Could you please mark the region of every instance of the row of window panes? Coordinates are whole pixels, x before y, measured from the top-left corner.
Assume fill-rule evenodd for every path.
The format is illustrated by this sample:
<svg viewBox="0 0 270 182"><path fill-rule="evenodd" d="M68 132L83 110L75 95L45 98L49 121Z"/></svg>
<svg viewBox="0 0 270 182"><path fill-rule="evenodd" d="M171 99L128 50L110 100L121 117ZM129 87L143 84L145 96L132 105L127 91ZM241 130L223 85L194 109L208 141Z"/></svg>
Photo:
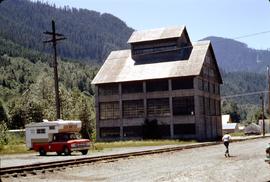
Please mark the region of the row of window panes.
<svg viewBox="0 0 270 182"><path fill-rule="evenodd" d="M199 105L200 111L199 109L199 114L203 114L211 116L215 116L220 115L220 101L213 99L203 97L199 97Z"/></svg>
<svg viewBox="0 0 270 182"><path fill-rule="evenodd" d="M168 91L169 89L169 87L168 80L154 80L150 81L147 81L146 84L146 91L148 92L161 91ZM193 89L193 78L191 77L185 77L187 78L177 79L172 79L172 90L191 89ZM134 83L133 82L129 83L123 83L122 86L122 92L123 94L132 93L142 93L143 91L143 84L142 82L138 82ZM104 95L102 96L109 95L118 95L118 85L116 84L108 85L100 86L99 89L99 95Z"/></svg>
<svg viewBox="0 0 270 182"><path fill-rule="evenodd" d="M203 74L206 76L214 77L215 76L215 72L213 68L205 67L203 67Z"/></svg>
<svg viewBox="0 0 270 182"><path fill-rule="evenodd" d="M123 136L126 137L141 137L145 135L147 131L143 126L126 126L128 127L123 127ZM177 135L185 135L194 134L196 133L196 129L195 124L174 124L174 134ZM101 127L100 130L100 137L103 138L111 138L120 137L120 127ZM157 131L156 132L162 136L170 136L170 126L168 125L158 125Z"/></svg>
<svg viewBox="0 0 270 182"><path fill-rule="evenodd" d="M158 43L152 44L136 45L133 45L132 48L133 54L135 54L139 52L137 51L147 50L151 50L160 48L173 47L177 47L176 43L174 42L162 42Z"/></svg>
<svg viewBox="0 0 270 182"><path fill-rule="evenodd" d="M173 46L169 46L155 47L143 49L134 49L133 51L133 55L143 54L147 54L152 53L164 51L176 50L177 48L177 46L175 45L171 45Z"/></svg>
<svg viewBox="0 0 270 182"><path fill-rule="evenodd" d="M118 119L119 117L119 103L117 102L108 102L106 103L100 103L100 117L101 121L103 119Z"/></svg>
<svg viewBox="0 0 270 182"><path fill-rule="evenodd" d="M117 84L105 84L107 85L103 85L99 87L98 92L99 90L99 95L104 95L102 96L111 95L117 95L119 91L118 86Z"/></svg>
<svg viewBox="0 0 270 182"><path fill-rule="evenodd" d="M123 101L123 117L126 118L143 117L144 117L144 105L143 100L130 100L126 101Z"/></svg>
<svg viewBox="0 0 270 182"><path fill-rule="evenodd" d="M200 80L202 79L198 79L198 84L199 90L201 90L215 94L220 94L219 84L209 83L211 82Z"/></svg>
<svg viewBox="0 0 270 182"><path fill-rule="evenodd" d="M147 115L151 117L152 116L170 116L170 109L169 102L169 98L164 98L160 99L151 99L147 100Z"/></svg>
<svg viewBox="0 0 270 182"><path fill-rule="evenodd" d="M193 115L195 114L194 109L194 97L190 96L192 97L181 97L173 98L173 115Z"/></svg>
<svg viewBox="0 0 270 182"><path fill-rule="evenodd" d="M147 116L151 117L158 116L170 116L170 113L169 98L162 98L160 99L148 99L147 102ZM173 115L193 115L195 114L194 109L194 97L176 97L172 99L173 109ZM123 101L123 118L137 118L144 117L144 105L143 100L130 100L128 101ZM119 119L120 115L119 106L119 102L108 102L106 103L100 103L100 118L101 120L110 119Z"/></svg>
<svg viewBox="0 0 270 182"><path fill-rule="evenodd" d="M156 47L171 46L176 45L175 39L174 41L170 41L164 40L163 41L155 42L156 43L152 43L148 42L150 43L138 44L133 44L132 46L132 50L144 49Z"/></svg>

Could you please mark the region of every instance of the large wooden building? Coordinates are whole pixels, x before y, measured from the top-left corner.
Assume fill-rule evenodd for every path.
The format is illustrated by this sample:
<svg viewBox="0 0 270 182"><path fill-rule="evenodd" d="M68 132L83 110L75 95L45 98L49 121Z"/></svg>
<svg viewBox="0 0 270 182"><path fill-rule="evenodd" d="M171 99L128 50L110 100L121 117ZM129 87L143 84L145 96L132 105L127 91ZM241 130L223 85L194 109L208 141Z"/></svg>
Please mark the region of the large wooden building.
<svg viewBox="0 0 270 182"><path fill-rule="evenodd" d="M220 84L222 84L222 80L214 53L210 41L200 41L192 43L190 40L185 26L139 31L135 31L131 36L128 42L131 48L127 50L112 51L97 74L92 83L95 87L96 130L97 140L112 140L139 139L144 137L149 132L158 132L158 137L165 138L172 138L206 140L214 140L218 138L222 135L222 127L220 109Z"/></svg>

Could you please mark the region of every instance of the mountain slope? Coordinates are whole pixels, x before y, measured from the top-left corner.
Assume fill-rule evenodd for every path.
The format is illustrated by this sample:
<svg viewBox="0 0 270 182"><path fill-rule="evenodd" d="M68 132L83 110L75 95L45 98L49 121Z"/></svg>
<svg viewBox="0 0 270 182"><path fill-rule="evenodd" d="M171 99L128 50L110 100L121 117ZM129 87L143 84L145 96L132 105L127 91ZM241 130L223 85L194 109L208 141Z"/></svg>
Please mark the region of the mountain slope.
<svg viewBox="0 0 270 182"><path fill-rule="evenodd" d="M125 23L113 15L107 14L101 14L97 12L84 9L67 8L67 7L60 9L48 4L37 2L32 2L28 0L4 0L0 6L0 37L10 40L25 47L41 51L49 52L52 48L48 45L43 45L42 41L48 39L42 32L51 30L51 21L53 18L56 22L56 31L63 34L67 37L67 40L62 41L59 47L59 52L62 57L96 61L103 61L110 51L125 48L128 46L126 42L134 29L127 27Z"/></svg>
<svg viewBox="0 0 270 182"><path fill-rule="evenodd" d="M212 37L207 37L202 40L210 40L213 46L218 63L221 68L228 72L242 71L249 72L257 72L264 73L266 72L266 68L270 63L270 51L264 50L258 50L249 48L246 44L231 39L227 39L219 37L215 37L211 36Z"/></svg>

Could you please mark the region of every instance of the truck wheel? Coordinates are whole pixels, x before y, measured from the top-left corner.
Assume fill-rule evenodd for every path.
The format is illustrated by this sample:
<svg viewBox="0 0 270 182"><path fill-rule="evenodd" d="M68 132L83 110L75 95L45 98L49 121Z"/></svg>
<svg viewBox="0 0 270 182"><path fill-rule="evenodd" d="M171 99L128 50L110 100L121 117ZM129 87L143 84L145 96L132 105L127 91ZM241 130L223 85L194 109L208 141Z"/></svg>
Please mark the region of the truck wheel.
<svg viewBox="0 0 270 182"><path fill-rule="evenodd" d="M69 151L68 147L65 146L63 150L64 155L66 155L66 156L71 154L70 149Z"/></svg>
<svg viewBox="0 0 270 182"><path fill-rule="evenodd" d="M86 155L88 152L88 150L81 150L82 155Z"/></svg>
<svg viewBox="0 0 270 182"><path fill-rule="evenodd" d="M62 153L63 152L56 152L59 157Z"/></svg>
<svg viewBox="0 0 270 182"><path fill-rule="evenodd" d="M46 154L46 150L45 152L44 148L40 148L39 151L40 156L45 156Z"/></svg>

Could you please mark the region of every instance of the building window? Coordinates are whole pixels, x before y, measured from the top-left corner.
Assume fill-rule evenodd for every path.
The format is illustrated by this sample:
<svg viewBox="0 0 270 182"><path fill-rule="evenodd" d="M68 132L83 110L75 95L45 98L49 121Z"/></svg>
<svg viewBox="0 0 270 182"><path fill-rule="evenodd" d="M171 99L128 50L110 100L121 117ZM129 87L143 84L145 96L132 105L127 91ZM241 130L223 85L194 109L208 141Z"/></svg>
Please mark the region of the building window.
<svg viewBox="0 0 270 182"><path fill-rule="evenodd" d="M55 126L49 126L49 130L55 130Z"/></svg>
<svg viewBox="0 0 270 182"><path fill-rule="evenodd" d="M188 89L193 89L193 78L191 77L184 77L182 78L172 79L172 90Z"/></svg>
<svg viewBox="0 0 270 182"><path fill-rule="evenodd" d="M118 88L118 84L107 84L105 85L101 85L97 88L100 88L98 89L99 91L99 95L103 96L112 95L118 95L119 90Z"/></svg>
<svg viewBox="0 0 270 182"><path fill-rule="evenodd" d="M221 114L220 101L215 101L216 103L216 115L219 116Z"/></svg>
<svg viewBox="0 0 270 182"><path fill-rule="evenodd" d="M199 114L203 115L204 113L205 115L204 102L204 97L200 96L199 97Z"/></svg>
<svg viewBox="0 0 270 182"><path fill-rule="evenodd" d="M210 99L210 115L212 116L216 115L216 105L215 107L216 104L214 99Z"/></svg>
<svg viewBox="0 0 270 182"><path fill-rule="evenodd" d="M205 57L205 62L210 65L211 63L211 58L208 56Z"/></svg>
<svg viewBox="0 0 270 182"><path fill-rule="evenodd" d="M208 81L204 81L204 90L205 92L209 92L209 82Z"/></svg>
<svg viewBox="0 0 270 182"><path fill-rule="evenodd" d="M209 87L209 92L214 94L215 92L215 84L209 83L210 89Z"/></svg>
<svg viewBox="0 0 270 182"><path fill-rule="evenodd" d="M141 126L128 126L123 128L123 133L124 137L142 137L143 129L143 127Z"/></svg>
<svg viewBox="0 0 270 182"><path fill-rule="evenodd" d="M209 68L207 67L203 67L203 75L207 77L209 76Z"/></svg>
<svg viewBox="0 0 270 182"><path fill-rule="evenodd" d="M147 102L147 114L149 117L158 116L170 116L170 115L169 98L164 98L160 99L148 99Z"/></svg>
<svg viewBox="0 0 270 182"><path fill-rule="evenodd" d="M185 135L192 134L196 134L195 124L175 124L174 127L174 134L177 135Z"/></svg>
<svg viewBox="0 0 270 182"><path fill-rule="evenodd" d="M35 130L38 131L35 133L40 134L45 134L46 132L46 130L44 129L39 129Z"/></svg>
<svg viewBox="0 0 270 182"><path fill-rule="evenodd" d="M219 84L215 84L215 92L218 96L220 93L220 89Z"/></svg>
<svg viewBox="0 0 270 182"><path fill-rule="evenodd" d="M160 52L176 50L178 48L175 41L171 42L173 41L166 42L168 41L162 41L164 42L154 43L156 44L149 43L151 44L138 45L134 45L132 49L132 51L133 55L148 54L156 53Z"/></svg>
<svg viewBox="0 0 270 182"><path fill-rule="evenodd" d="M113 138L120 137L120 128L118 127L101 127L100 130L100 137L103 138Z"/></svg>
<svg viewBox="0 0 270 182"><path fill-rule="evenodd" d="M194 112L194 97L192 96L190 97L177 97L173 98L172 103L173 101L173 115L192 115L196 114Z"/></svg>
<svg viewBox="0 0 270 182"><path fill-rule="evenodd" d="M161 125L158 125L158 130L161 138L168 137L170 136L170 125L166 125L165 124Z"/></svg>
<svg viewBox="0 0 270 182"><path fill-rule="evenodd" d="M147 81L146 84L146 88L147 92L160 91L168 91L168 80L154 80L150 81Z"/></svg>
<svg viewBox="0 0 270 182"><path fill-rule="evenodd" d="M100 118L101 120L110 119L118 119L119 117L119 102L107 102L105 103L100 103L100 109L99 107L100 111L99 109L100 114Z"/></svg>
<svg viewBox="0 0 270 182"><path fill-rule="evenodd" d="M143 91L143 83L141 82L131 82L129 83L122 83L122 92L123 94L134 93L142 93Z"/></svg>
<svg viewBox="0 0 270 182"><path fill-rule="evenodd" d="M144 104L143 100L126 100L128 101L123 101L123 117L126 118L135 118L144 117Z"/></svg>
<svg viewBox="0 0 270 182"><path fill-rule="evenodd" d="M204 90L203 81L202 79L198 79L198 89L203 91Z"/></svg>
<svg viewBox="0 0 270 182"><path fill-rule="evenodd" d="M214 71L214 70L210 68L209 71L209 75L210 77L214 77L215 76Z"/></svg>
<svg viewBox="0 0 270 182"><path fill-rule="evenodd" d="M210 115L210 99L208 98L204 98L204 102L205 106L204 109L205 107L205 115L208 115L206 116Z"/></svg>

